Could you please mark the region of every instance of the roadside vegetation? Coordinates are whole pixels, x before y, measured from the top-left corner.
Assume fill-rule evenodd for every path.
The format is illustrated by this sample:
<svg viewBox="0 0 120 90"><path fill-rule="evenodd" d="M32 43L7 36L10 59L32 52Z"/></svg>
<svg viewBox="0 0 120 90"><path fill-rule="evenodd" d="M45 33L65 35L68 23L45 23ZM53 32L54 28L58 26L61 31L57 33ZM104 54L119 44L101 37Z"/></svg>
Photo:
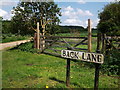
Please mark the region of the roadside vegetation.
<svg viewBox="0 0 120 90"><path fill-rule="evenodd" d="M1 41L2 39L2 43L12 42L15 41L21 40L25 40L30 38L31 37L27 35L25 36L18 35L12 34L2 34Z"/></svg>

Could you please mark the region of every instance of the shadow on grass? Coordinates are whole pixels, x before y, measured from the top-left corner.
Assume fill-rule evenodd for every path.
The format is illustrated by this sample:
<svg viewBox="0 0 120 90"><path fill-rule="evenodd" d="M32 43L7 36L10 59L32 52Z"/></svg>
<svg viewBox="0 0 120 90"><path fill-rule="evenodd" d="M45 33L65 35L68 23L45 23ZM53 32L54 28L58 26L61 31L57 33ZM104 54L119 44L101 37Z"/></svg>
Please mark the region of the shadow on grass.
<svg viewBox="0 0 120 90"><path fill-rule="evenodd" d="M34 48L33 45L33 41L29 41L31 42L22 43L18 45L17 45L14 47L8 50L22 49L33 49ZM32 44L32 45L31 46L31 44Z"/></svg>
<svg viewBox="0 0 120 90"><path fill-rule="evenodd" d="M63 59L63 57L60 56L62 55L57 55L56 53L56 55L49 52L50 53L46 52L41 52L47 55L54 56L60 58L62 58ZM79 60L71 59L71 61L76 62L81 62ZM64 61L65 60L68 60L66 59L64 57Z"/></svg>
<svg viewBox="0 0 120 90"><path fill-rule="evenodd" d="M22 43L18 45L16 45L16 46L9 49L7 50L15 50L20 48L18 47L25 44L26 43Z"/></svg>
<svg viewBox="0 0 120 90"><path fill-rule="evenodd" d="M63 84L66 84L66 82L58 79L54 77L49 77L50 80L56 81ZM76 83L69 83L72 85L76 86L80 88L83 88L81 86Z"/></svg>
<svg viewBox="0 0 120 90"><path fill-rule="evenodd" d="M36 53L40 54L40 50L39 50L35 48L34 49L34 45L33 41L29 41L31 42L21 43L21 44L14 47L8 50L18 50L32 53Z"/></svg>
<svg viewBox="0 0 120 90"><path fill-rule="evenodd" d="M58 81L57 82L65 84L65 82L54 77L50 77L49 79L54 81Z"/></svg>

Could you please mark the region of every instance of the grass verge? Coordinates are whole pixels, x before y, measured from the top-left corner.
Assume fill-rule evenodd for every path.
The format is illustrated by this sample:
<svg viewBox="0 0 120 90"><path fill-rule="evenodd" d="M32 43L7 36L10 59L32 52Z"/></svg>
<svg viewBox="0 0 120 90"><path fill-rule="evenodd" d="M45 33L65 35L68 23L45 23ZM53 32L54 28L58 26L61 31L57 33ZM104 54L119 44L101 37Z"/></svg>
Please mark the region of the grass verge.
<svg viewBox="0 0 120 90"><path fill-rule="evenodd" d="M47 88L66 88L65 82L66 70L66 59L62 59L57 57L52 56L43 54L35 54L18 50L10 50L6 51L3 51L2 58L3 58L2 63L3 67L2 71L2 82L3 88ZM75 62L71 61L71 83L71 88L93 88L94 82L94 68L90 68L85 66L84 63L80 62ZM118 80L117 76L111 77L100 73L99 84L99 88L116 88L118 87L117 82L118 84Z"/></svg>

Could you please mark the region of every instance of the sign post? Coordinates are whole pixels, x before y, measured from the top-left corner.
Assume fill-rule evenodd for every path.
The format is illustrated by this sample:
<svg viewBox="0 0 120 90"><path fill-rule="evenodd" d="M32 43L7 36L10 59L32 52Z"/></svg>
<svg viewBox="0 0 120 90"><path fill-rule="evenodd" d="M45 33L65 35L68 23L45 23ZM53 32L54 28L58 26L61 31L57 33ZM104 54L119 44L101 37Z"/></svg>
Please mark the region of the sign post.
<svg viewBox="0 0 120 90"><path fill-rule="evenodd" d="M94 86L94 90L98 90L99 77L99 74L100 64L95 64L95 75Z"/></svg>
<svg viewBox="0 0 120 90"><path fill-rule="evenodd" d="M69 88L70 84L70 59L68 57L67 61L66 74L66 86L68 86Z"/></svg>
<svg viewBox="0 0 120 90"><path fill-rule="evenodd" d="M70 58L67 58L67 62L66 71L66 86L68 86L69 88L70 84ZM71 50L69 48L66 49Z"/></svg>
<svg viewBox="0 0 120 90"><path fill-rule="evenodd" d="M94 90L98 90L99 75L99 72L100 64L102 64L104 60L104 58L103 54L100 54L98 50L97 53L85 52L76 51L70 50L62 50L61 53L61 57L67 58L67 66L66 70L67 68L66 73L66 86L69 86L70 84L70 59L75 59L83 61L91 62L95 63L95 75L94 86Z"/></svg>
<svg viewBox="0 0 120 90"><path fill-rule="evenodd" d="M98 90L99 77L99 74L100 64L96 63L95 66L95 75L94 86L94 90ZM100 53L99 49L98 51L97 49L97 53Z"/></svg>

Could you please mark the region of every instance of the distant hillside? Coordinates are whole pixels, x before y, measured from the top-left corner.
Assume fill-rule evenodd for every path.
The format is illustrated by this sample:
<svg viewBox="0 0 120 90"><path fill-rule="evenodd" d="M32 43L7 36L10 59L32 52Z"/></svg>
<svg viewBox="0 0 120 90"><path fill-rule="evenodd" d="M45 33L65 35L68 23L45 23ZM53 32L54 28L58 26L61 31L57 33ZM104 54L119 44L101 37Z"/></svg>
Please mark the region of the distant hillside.
<svg viewBox="0 0 120 90"><path fill-rule="evenodd" d="M87 28L85 28L81 26L60 26L60 30L56 33L69 33L72 32L70 33L75 32L87 31ZM93 28L92 30L97 30Z"/></svg>

